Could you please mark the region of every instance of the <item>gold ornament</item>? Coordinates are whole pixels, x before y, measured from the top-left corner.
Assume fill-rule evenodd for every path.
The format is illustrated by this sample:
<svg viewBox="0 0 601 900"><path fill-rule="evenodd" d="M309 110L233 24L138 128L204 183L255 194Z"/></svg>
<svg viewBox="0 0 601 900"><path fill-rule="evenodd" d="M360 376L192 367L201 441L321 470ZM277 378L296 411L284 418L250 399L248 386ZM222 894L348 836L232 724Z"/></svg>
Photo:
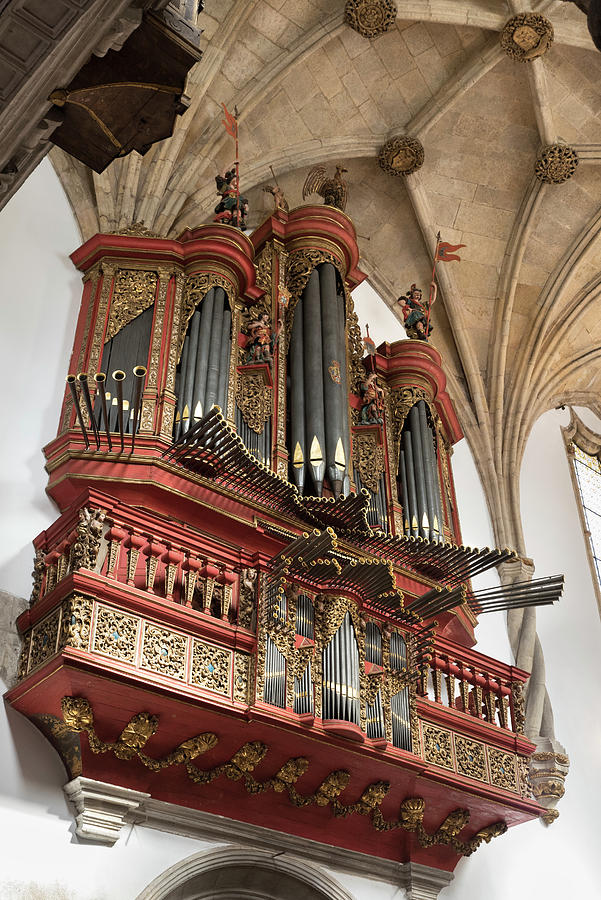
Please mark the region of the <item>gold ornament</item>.
<svg viewBox="0 0 601 900"><path fill-rule="evenodd" d="M353 434L353 461L361 480L361 485L378 494L380 478L384 471L384 450L373 431L364 434L357 430Z"/></svg>
<svg viewBox="0 0 601 900"><path fill-rule="evenodd" d="M395 176L407 176L419 169L424 163L424 148L419 140L406 135L389 139L381 148L378 155L378 162L381 168L388 174Z"/></svg>
<svg viewBox="0 0 601 900"><path fill-rule="evenodd" d="M509 19L501 32L500 41L501 47L509 57L517 61L530 61L542 56L548 49L554 40L554 30L550 21L542 15L535 13L527 12L518 14Z"/></svg>
<svg viewBox="0 0 601 900"><path fill-rule="evenodd" d="M243 368L239 368L236 386L236 401L243 419L250 429L258 434L262 434L266 421L271 416L273 391L266 382L264 376L260 373L246 373Z"/></svg>
<svg viewBox="0 0 601 900"><path fill-rule="evenodd" d="M158 277L157 271L129 270L117 270L115 277L113 293L110 305L109 320L105 337L105 343L114 337L121 329L154 304Z"/></svg>
<svg viewBox="0 0 601 900"><path fill-rule="evenodd" d="M392 28L396 22L397 10L396 4L390 0L347 0L345 7L345 21L362 36L368 38L374 38L384 33Z"/></svg>
<svg viewBox="0 0 601 900"><path fill-rule="evenodd" d="M535 175L541 182L549 184L559 184L563 183L573 176L579 163L579 158L575 150L566 144L553 144L546 147L540 152L535 165Z"/></svg>

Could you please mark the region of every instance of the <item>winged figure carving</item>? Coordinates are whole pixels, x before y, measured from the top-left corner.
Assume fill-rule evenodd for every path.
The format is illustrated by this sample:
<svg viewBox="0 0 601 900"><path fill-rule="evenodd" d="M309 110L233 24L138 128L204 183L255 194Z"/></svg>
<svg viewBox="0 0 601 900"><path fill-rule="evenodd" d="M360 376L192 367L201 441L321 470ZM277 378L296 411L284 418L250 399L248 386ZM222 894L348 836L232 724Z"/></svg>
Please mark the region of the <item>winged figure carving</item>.
<svg viewBox="0 0 601 900"><path fill-rule="evenodd" d="M308 195L318 193L324 200L324 204L332 206L344 211L347 203L347 186L342 176L348 170L341 165L337 165L334 177L328 177L324 166L316 165L310 170L304 183L302 195L304 200Z"/></svg>

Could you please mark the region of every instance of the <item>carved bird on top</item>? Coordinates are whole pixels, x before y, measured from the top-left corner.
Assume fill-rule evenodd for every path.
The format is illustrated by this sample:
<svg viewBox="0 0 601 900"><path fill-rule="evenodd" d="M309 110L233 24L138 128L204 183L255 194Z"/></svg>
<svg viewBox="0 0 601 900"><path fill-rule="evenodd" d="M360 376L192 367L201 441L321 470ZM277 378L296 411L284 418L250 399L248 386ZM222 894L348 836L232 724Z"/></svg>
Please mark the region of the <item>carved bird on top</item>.
<svg viewBox="0 0 601 900"><path fill-rule="evenodd" d="M324 204L332 206L344 211L347 203L347 186L341 175L349 170L341 165L337 165L334 177L327 177L325 166L317 165L310 170L304 183L302 195L304 200L308 195L316 193L323 197Z"/></svg>

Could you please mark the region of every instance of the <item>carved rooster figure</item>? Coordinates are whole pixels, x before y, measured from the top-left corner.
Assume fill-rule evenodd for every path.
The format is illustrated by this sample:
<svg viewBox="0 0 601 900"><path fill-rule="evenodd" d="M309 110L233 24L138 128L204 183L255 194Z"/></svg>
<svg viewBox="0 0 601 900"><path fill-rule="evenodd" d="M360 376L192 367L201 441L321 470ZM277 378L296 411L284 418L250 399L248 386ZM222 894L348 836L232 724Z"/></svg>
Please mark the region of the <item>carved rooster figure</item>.
<svg viewBox="0 0 601 900"><path fill-rule="evenodd" d="M310 170L304 183L302 195L304 200L308 195L318 193L324 200L324 204L333 206L343 211L345 210L347 199L347 186L341 175L349 170L338 164L333 177L327 177L325 166L317 165Z"/></svg>

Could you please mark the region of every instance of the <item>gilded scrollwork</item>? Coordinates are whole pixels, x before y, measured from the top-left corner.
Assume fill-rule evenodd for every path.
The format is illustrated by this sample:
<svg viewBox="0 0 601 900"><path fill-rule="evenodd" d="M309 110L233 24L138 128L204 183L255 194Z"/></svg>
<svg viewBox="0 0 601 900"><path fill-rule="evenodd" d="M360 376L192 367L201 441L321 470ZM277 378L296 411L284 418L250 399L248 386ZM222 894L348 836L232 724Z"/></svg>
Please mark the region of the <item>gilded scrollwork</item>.
<svg viewBox="0 0 601 900"><path fill-rule="evenodd" d="M71 550L71 560L70 567L73 572L82 568L93 570L96 564L100 546L106 512L100 509L90 509L83 507L79 512L79 520L77 528L76 538Z"/></svg>
<svg viewBox="0 0 601 900"><path fill-rule="evenodd" d="M524 735L525 721L525 707L522 682L511 682L512 713L514 730L517 734Z"/></svg>
<svg viewBox="0 0 601 900"><path fill-rule="evenodd" d="M459 735L455 735L455 752L457 768L457 772L462 775L481 781L488 781L485 753L483 744L469 739Z"/></svg>
<svg viewBox="0 0 601 900"><path fill-rule="evenodd" d="M404 386L390 391L388 398L389 406L389 416L392 424L395 454L398 459L399 446L401 438L401 434L405 420L410 410L419 400L423 400L429 403L429 399L425 390L421 388L412 386Z"/></svg>
<svg viewBox="0 0 601 900"><path fill-rule="evenodd" d="M250 703L250 686L251 658L249 654L239 652L235 652L234 657L233 688L233 699L245 703Z"/></svg>
<svg viewBox="0 0 601 900"><path fill-rule="evenodd" d="M136 659L137 638L139 627L139 619L125 614L110 607L98 605L94 637L92 648L95 652L101 653L126 662L134 663Z"/></svg>
<svg viewBox="0 0 601 900"><path fill-rule="evenodd" d="M147 271L139 269L120 269L116 271L113 293L110 306L109 319L105 336L105 343L113 338L119 331L152 305L155 301L158 276L156 271Z"/></svg>
<svg viewBox="0 0 601 900"><path fill-rule="evenodd" d="M175 331L172 342L176 348L176 361L179 361L183 347L185 336L189 321L197 306L211 289L221 287L227 295L232 310L234 309L236 294L234 287L231 281L222 275L214 273L196 273L187 277L183 291L183 298L181 302L181 313L179 317L179 338L175 342Z"/></svg>
<svg viewBox="0 0 601 900"><path fill-rule="evenodd" d="M448 769L454 769L452 752L451 737L451 732L437 728L423 721L422 725L424 752L424 758L426 761Z"/></svg>
<svg viewBox="0 0 601 900"><path fill-rule="evenodd" d="M229 696L231 692L230 687L230 674L232 663L232 652L194 639L192 655L191 683L203 688L225 695Z"/></svg>
<svg viewBox="0 0 601 900"><path fill-rule="evenodd" d="M353 437L353 461L361 479L361 484L374 493L378 492L380 478L384 471L384 450L373 431L366 435L354 430Z"/></svg>
<svg viewBox="0 0 601 900"><path fill-rule="evenodd" d="M181 743L168 755L158 759L145 754L143 749L150 737L159 730L159 717L145 711L132 716L115 741L104 741L97 734L91 704L84 697L66 697L61 702L62 720L53 716L55 728L70 734L86 733L91 751L96 754L111 753L124 763L137 759L150 770L158 772L173 765L184 765L189 781L200 786L207 786L220 777L242 782L248 794L256 795L272 791L279 794L287 794L291 803L299 809L314 805L321 808L330 807L335 816L345 817L356 814L368 817L376 830L382 832L401 829L414 834L422 848L439 844L448 845L460 855L469 856L478 846L507 831L505 823L498 822L482 827L470 841L461 841L459 835L470 819L469 811L461 809L452 810L433 833L427 832L423 824L427 804L422 797L408 797L401 802L399 819L385 819L380 806L390 790L390 782L378 780L358 787L361 792L357 801L346 805L339 799L351 783L351 773L343 769L333 770L323 777L315 791L302 794L295 785L310 769L310 760L305 757L294 757L279 763L274 774L260 781L253 773L269 753L269 747L260 740L249 740L221 763L208 769L202 769L192 761L217 746L219 739L213 732L199 734Z"/></svg>
<svg viewBox="0 0 601 900"><path fill-rule="evenodd" d="M68 646L80 650L87 650L89 646L93 605L92 598L79 594L72 594L62 603L61 624L61 630L59 640L59 647Z"/></svg>
<svg viewBox="0 0 601 900"><path fill-rule="evenodd" d="M142 656L142 666L168 676L181 679L185 679L187 640L185 636L159 628L146 622L144 633Z"/></svg>
<svg viewBox="0 0 601 900"><path fill-rule="evenodd" d="M257 597L257 591L258 573L256 568L244 568L240 574L239 587L238 616L238 625L243 628L252 629L255 618Z"/></svg>
<svg viewBox="0 0 601 900"><path fill-rule="evenodd" d="M236 388L236 401L244 422L257 434L262 434L267 420L270 416L272 411L273 392L261 374L246 373L242 368L238 373Z"/></svg>
<svg viewBox="0 0 601 900"><path fill-rule="evenodd" d="M22 635L22 644L18 662L16 679L20 680L26 676L29 668L29 659L30 653L32 632L31 630Z"/></svg>
<svg viewBox="0 0 601 900"><path fill-rule="evenodd" d="M58 638L60 615L60 608L55 610L44 619L33 627L32 632L31 645L29 661L29 671L39 666L56 652Z"/></svg>
<svg viewBox="0 0 601 900"><path fill-rule="evenodd" d="M30 597L30 606L33 606L40 599L42 590L43 580L46 570L46 562L45 560L46 554L41 548L36 549L32 574L33 585Z"/></svg>
<svg viewBox="0 0 601 900"><path fill-rule="evenodd" d="M492 784L503 789L513 791L517 791L516 780L516 770L515 761L516 759L514 755L489 746L487 750L490 772L490 779Z"/></svg>

